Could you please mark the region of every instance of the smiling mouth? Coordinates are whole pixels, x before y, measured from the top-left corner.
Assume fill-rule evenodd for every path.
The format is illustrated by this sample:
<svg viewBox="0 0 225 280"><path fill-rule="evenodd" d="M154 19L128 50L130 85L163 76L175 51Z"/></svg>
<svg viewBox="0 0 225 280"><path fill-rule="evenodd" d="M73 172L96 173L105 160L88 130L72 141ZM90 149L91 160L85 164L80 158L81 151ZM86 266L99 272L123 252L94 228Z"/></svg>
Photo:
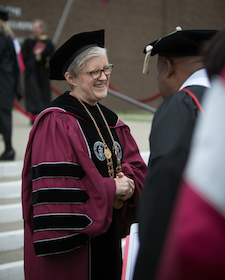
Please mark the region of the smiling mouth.
<svg viewBox="0 0 225 280"><path fill-rule="evenodd" d="M105 84L96 84L95 87L100 88L104 88L105 86Z"/></svg>

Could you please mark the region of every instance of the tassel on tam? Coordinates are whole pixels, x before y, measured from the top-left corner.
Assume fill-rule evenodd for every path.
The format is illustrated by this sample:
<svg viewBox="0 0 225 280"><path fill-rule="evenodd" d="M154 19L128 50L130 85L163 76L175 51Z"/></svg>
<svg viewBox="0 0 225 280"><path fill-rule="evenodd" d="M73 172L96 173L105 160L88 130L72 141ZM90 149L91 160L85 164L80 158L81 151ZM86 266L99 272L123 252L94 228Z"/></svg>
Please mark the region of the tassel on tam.
<svg viewBox="0 0 225 280"><path fill-rule="evenodd" d="M143 68L143 74L149 74L150 59L151 51L153 48L153 46L151 45L149 45L145 48L146 52Z"/></svg>

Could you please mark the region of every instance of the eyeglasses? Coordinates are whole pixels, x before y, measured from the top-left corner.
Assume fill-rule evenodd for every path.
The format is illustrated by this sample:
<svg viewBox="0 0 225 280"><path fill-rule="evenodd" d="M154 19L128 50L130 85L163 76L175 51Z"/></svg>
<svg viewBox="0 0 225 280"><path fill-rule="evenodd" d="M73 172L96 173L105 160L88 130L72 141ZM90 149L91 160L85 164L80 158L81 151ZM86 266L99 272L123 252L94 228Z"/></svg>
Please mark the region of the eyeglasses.
<svg viewBox="0 0 225 280"><path fill-rule="evenodd" d="M106 76L110 75L113 69L113 64L110 64L106 66L102 69L98 69L88 72L78 72L81 74L90 74L93 79L97 79L100 78L100 77L103 71Z"/></svg>

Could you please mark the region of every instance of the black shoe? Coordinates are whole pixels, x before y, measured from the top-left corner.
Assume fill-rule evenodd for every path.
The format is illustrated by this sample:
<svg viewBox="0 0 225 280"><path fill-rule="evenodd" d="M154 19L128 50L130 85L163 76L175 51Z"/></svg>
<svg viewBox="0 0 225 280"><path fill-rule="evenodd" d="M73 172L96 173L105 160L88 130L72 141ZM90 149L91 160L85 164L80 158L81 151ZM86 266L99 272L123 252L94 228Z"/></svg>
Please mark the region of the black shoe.
<svg viewBox="0 0 225 280"><path fill-rule="evenodd" d="M0 158L0 161L14 160L15 156L15 151L12 149L8 151L3 153Z"/></svg>

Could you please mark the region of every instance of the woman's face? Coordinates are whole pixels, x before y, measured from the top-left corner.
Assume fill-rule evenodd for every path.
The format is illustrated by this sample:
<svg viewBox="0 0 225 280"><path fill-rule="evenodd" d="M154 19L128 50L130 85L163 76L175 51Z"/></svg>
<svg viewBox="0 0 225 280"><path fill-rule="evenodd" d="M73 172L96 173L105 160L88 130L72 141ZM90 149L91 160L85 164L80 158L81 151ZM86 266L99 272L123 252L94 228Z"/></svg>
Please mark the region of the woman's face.
<svg viewBox="0 0 225 280"><path fill-rule="evenodd" d="M79 74L77 78L74 78L74 84L75 86L73 92L70 94L74 95L79 98L83 101L91 105L94 105L99 101L107 96L107 92L109 84L110 75L105 75L103 71L101 72L101 76L97 79L93 79L91 75L88 73L84 73L99 69L103 70L102 69L109 64L107 56L104 53L103 55L89 59L81 71L82 73Z"/></svg>

